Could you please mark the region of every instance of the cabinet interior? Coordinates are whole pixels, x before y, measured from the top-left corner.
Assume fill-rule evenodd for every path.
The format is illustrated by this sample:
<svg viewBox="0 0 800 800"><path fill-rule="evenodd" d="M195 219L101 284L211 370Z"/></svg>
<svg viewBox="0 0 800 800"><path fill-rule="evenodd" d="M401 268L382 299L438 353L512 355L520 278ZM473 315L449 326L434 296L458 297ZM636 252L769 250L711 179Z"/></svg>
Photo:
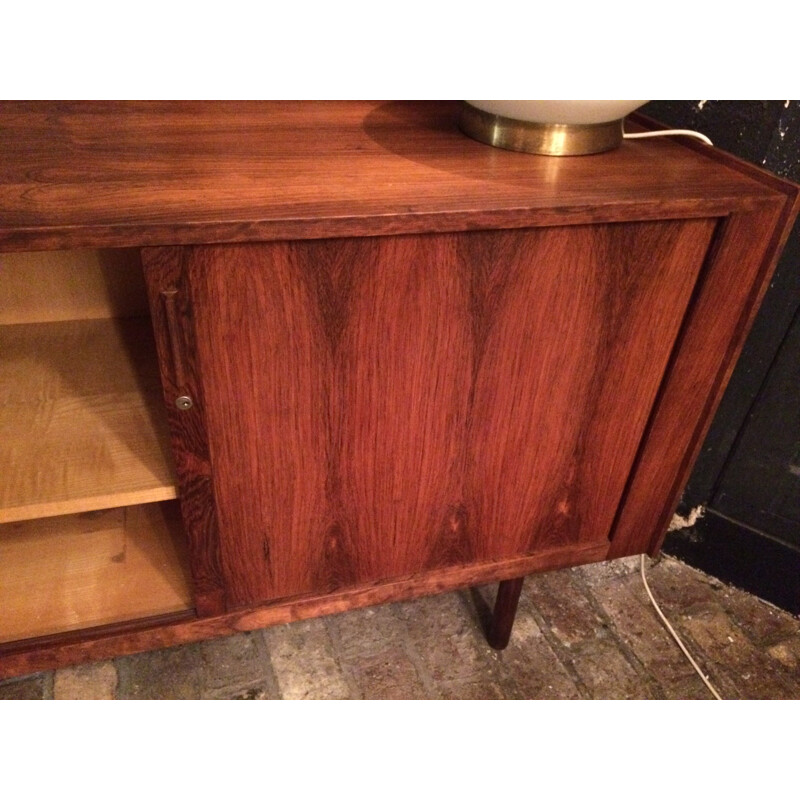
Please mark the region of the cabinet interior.
<svg viewBox="0 0 800 800"><path fill-rule="evenodd" d="M177 487L138 250L78 251L0 255L0 483L0 605L5 611L0 620L0 643L183 610L191 607L190 583L176 503Z"/></svg>

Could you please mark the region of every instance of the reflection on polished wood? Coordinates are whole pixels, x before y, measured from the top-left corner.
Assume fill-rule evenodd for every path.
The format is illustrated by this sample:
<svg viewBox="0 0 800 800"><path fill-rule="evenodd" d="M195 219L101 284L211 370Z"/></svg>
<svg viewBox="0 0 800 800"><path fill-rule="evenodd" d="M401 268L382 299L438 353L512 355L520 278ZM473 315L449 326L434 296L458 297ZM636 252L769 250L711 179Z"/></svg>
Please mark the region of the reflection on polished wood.
<svg viewBox="0 0 800 800"><path fill-rule="evenodd" d="M770 199L771 192L760 179L751 180L739 170L719 169L711 155L665 139L628 141L601 158L563 159L556 180L547 180L551 160L482 146L458 130L459 102L300 102L4 103L0 109L0 250L188 244L432 232L587 222L727 214L732 205Z"/></svg>

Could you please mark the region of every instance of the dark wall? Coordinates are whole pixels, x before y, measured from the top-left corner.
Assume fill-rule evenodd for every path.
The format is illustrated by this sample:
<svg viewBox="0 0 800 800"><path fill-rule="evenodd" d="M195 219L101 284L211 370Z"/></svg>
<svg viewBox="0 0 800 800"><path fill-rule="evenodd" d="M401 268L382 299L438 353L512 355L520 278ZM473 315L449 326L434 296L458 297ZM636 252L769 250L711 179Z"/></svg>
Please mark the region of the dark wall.
<svg viewBox="0 0 800 800"><path fill-rule="evenodd" d="M800 614L800 224L791 235L683 497L679 513L703 505L707 515L694 526L674 532L666 540L665 549L717 576L735 583ZM654 101L641 111L671 126L696 130L708 135L715 145L781 176L800 182L800 104L796 101Z"/></svg>

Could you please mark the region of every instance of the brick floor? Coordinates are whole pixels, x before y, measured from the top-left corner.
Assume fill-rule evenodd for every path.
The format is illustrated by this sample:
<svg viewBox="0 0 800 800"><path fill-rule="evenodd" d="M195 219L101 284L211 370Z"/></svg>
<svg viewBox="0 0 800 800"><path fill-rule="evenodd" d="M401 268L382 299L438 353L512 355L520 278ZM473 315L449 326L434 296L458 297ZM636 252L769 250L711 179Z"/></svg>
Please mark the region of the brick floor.
<svg viewBox="0 0 800 800"><path fill-rule="evenodd" d="M509 648L499 653L486 646L482 631L496 588L492 586L384 606L214 640L0 682L0 699L180 699L442 699L635 698L708 699L710 694L662 626L648 602L638 571L638 557L527 578ZM800 620L742 592L727 586L675 560L666 557L647 565L652 591L698 661L725 698L800 698Z"/></svg>

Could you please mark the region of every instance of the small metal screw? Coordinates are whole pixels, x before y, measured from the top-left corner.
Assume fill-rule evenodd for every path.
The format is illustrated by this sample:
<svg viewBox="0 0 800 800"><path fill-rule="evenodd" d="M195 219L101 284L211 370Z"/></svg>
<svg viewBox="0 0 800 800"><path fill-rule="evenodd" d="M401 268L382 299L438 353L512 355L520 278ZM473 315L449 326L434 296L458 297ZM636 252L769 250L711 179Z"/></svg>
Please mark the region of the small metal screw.
<svg viewBox="0 0 800 800"><path fill-rule="evenodd" d="M193 407L193 403L192 399L188 396L179 396L175 401L176 407L180 410L187 410Z"/></svg>

